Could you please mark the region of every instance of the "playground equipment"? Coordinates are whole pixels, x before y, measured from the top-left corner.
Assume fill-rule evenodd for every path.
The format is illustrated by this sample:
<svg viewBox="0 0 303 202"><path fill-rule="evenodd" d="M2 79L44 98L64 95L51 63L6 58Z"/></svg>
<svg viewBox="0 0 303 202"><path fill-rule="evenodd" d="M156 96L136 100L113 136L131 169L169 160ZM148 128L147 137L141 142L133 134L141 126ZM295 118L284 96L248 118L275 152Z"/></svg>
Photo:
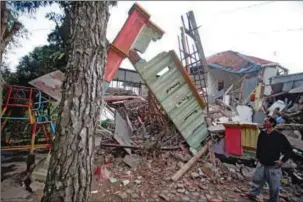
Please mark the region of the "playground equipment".
<svg viewBox="0 0 303 202"><path fill-rule="evenodd" d="M50 97L58 102L61 98L61 85L65 75L61 71L56 71L38 78L28 83L38 88L7 85L3 86L4 96L3 108L1 114L1 118L3 122L1 125L2 134L3 138L1 150L25 150L29 149L32 154L35 148L49 148L52 138L55 133L55 126L51 117L50 108ZM144 53L151 41L156 41L162 38L164 31L160 29L157 25L150 21L150 15L136 3L135 3L129 11L129 15L124 25L108 50L107 63L104 78L104 91L105 93L110 83L117 72L122 61L129 56L129 50L133 49L138 51ZM7 130L15 123L19 123L14 125L22 126L23 132L20 133L21 130ZM32 129L30 137L26 135L27 131L31 127ZM48 95L49 99L42 96L42 92ZM44 138L39 136L41 130Z"/></svg>
<svg viewBox="0 0 303 202"><path fill-rule="evenodd" d="M28 150L32 153L36 149L40 148L49 149L51 145L52 139L55 134L55 125L51 117L51 109L52 103L50 99L43 96L41 91L35 88L22 86L10 85L3 85L3 102L1 114L1 151Z"/></svg>

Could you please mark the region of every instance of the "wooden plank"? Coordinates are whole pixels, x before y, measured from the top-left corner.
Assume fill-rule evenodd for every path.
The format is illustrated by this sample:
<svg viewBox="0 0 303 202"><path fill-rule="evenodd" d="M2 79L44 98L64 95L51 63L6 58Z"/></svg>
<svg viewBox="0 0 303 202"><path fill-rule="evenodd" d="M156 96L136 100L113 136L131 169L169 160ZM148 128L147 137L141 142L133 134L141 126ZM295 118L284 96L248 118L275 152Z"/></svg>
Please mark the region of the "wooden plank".
<svg viewBox="0 0 303 202"><path fill-rule="evenodd" d="M208 143L203 146L201 150L188 161L177 173L176 172L172 178L173 181L178 181L192 166L201 156L207 152L209 147L212 143L211 139Z"/></svg>

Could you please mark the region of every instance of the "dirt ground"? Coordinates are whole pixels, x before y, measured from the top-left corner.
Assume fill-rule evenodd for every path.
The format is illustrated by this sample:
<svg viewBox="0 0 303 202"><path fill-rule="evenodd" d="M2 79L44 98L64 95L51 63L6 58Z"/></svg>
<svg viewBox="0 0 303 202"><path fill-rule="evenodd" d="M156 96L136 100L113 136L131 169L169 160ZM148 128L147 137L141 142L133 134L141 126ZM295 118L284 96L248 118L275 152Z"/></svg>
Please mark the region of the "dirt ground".
<svg viewBox="0 0 303 202"><path fill-rule="evenodd" d="M208 171L203 168L204 162L195 163L197 164L177 182L171 182L171 176L184 164L172 157L171 153L164 153L158 158L150 160L145 160L136 168L131 168L126 165L121 158L107 157L111 164L108 168L110 179L97 179L98 175L94 174L93 177L91 201L207 201L211 202L230 201L239 201L244 202L249 200L244 196L249 190L250 184L249 180L245 179L234 169L229 169L229 172L224 171L224 164L219 171L215 170L209 169L210 174L216 175L216 178L209 178ZM30 185L35 192L31 194L21 186L20 175L25 169L26 154L13 154L9 153L2 156L1 179L1 201L38 201L42 198L44 184L40 182L35 182ZM300 201L302 193L297 191L295 193L291 186L284 186L281 196L283 201ZM96 155L95 165L102 165L102 160L98 159L103 157ZM37 159L44 157L47 154L38 154ZM265 189L264 199L268 198L267 190Z"/></svg>

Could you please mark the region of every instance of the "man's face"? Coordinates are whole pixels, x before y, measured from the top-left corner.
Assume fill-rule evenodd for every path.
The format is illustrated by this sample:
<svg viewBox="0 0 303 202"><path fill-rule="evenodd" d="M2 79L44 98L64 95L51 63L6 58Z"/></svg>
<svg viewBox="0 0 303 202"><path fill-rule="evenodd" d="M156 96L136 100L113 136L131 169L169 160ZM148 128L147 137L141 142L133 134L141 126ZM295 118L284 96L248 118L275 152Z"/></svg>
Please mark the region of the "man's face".
<svg viewBox="0 0 303 202"><path fill-rule="evenodd" d="M272 127L272 123L267 119L266 118L263 125L265 129L266 128L267 130L267 128L271 128Z"/></svg>

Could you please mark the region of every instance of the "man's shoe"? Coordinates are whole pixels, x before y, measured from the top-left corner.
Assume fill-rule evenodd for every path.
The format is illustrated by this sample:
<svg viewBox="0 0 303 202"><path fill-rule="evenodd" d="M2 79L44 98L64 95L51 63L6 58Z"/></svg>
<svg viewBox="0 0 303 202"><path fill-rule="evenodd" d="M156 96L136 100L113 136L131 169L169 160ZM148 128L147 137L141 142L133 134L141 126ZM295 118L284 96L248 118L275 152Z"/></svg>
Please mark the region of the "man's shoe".
<svg viewBox="0 0 303 202"><path fill-rule="evenodd" d="M254 201L258 201L258 200L257 196L251 193L248 193L247 196L250 200Z"/></svg>

